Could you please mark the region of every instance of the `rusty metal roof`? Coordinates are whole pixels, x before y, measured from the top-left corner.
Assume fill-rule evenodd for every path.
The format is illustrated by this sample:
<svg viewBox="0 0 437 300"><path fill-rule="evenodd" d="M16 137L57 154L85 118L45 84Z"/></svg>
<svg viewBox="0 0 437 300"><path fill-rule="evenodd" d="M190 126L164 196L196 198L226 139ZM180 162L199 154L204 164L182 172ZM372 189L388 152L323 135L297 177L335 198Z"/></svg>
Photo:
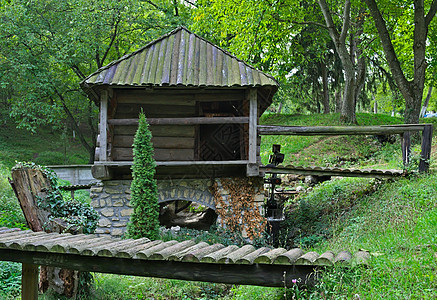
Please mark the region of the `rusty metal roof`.
<svg viewBox="0 0 437 300"><path fill-rule="evenodd" d="M275 92L278 87L278 83L273 77L258 70L224 50L190 31L184 27L180 27L152 42L144 47L113 62L101 68L89 76L81 83L82 87L90 87L98 85L125 86L167 86L220 87L272 87Z"/></svg>

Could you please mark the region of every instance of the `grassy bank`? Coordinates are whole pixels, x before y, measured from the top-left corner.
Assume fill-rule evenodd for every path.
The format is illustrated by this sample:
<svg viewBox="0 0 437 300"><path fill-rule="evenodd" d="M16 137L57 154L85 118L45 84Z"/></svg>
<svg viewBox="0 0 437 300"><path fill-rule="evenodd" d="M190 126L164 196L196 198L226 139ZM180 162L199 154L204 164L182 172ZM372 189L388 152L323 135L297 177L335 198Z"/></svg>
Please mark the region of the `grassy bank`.
<svg viewBox="0 0 437 300"><path fill-rule="evenodd" d="M280 245L287 248L298 246L307 251L313 250L320 253L329 250L339 251L345 249L354 252L360 249L368 250L372 255L369 267L352 269L329 269L321 275L321 279L315 288L299 289L295 287L279 288L269 288L249 286L241 286L101 274L95 274L94 299L236 299L240 300L257 299L418 299L437 299L437 201L437 174L431 174L393 180L383 180L351 178L338 178L312 187L298 197L287 202L287 220L282 227ZM305 165L340 166L396 168L400 167L400 144L398 139L394 144L380 142L372 137L278 137L263 137L261 149L264 162L269 154L273 143L281 144L287 163ZM34 143L45 144L41 136L32 142L15 141L13 136L25 140L25 136L14 134L4 137L6 131L0 131L0 155L5 151L8 156L3 158L4 165L0 167L0 226L21 226L24 221L20 210L7 180L14 155L13 151L22 151L23 158L46 152L44 147L32 149ZM297 116L269 115L262 118L262 124L306 126L338 125L338 115ZM0 266L3 271L0 275L0 299L19 297L19 265L6 263ZM403 123L400 119L379 115L358 114L359 125L374 125ZM225 236L213 232L200 234L193 231L183 233L190 238L196 237L212 242L224 242ZM58 144L53 151L63 150ZM45 296L40 299L55 299Z"/></svg>

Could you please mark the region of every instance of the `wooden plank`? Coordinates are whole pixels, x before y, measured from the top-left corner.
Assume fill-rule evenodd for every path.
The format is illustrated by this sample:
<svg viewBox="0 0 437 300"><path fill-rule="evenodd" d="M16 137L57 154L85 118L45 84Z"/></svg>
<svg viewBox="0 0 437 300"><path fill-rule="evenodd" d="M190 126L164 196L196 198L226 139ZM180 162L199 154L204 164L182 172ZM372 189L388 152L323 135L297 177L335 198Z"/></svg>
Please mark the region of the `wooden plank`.
<svg viewBox="0 0 437 300"><path fill-rule="evenodd" d="M153 137L158 137L162 136L167 137L195 137L195 126L185 125L153 125L148 128L151 130ZM137 125L132 125L128 126L114 126L114 135L135 135L138 127Z"/></svg>
<svg viewBox="0 0 437 300"><path fill-rule="evenodd" d="M154 151L155 153L153 158L157 161L188 161L194 159L194 149L164 149L155 148ZM133 159L133 153L132 148L125 148L115 147L112 149L113 157L113 161L128 161Z"/></svg>
<svg viewBox="0 0 437 300"><path fill-rule="evenodd" d="M259 170L257 162L257 123L258 119L257 106L258 105L257 98L257 89L251 88L249 91L249 121L248 140L249 144L248 151L248 158L249 162L247 168L247 176L259 176Z"/></svg>
<svg viewBox="0 0 437 300"><path fill-rule="evenodd" d="M211 124L244 124L249 122L249 117L191 117L189 118L150 118L147 120L150 125L188 125ZM138 119L132 118L134 119L114 119L108 120L108 124L116 126L121 126L138 125Z"/></svg>
<svg viewBox="0 0 437 300"><path fill-rule="evenodd" d="M312 275L315 270L313 266L289 266L260 264L246 265L198 263L194 263L175 261L157 261L137 259L112 258L96 256L84 256L71 254L57 253L50 253L0 249L0 259L6 261L12 261L30 264L37 264L74 269L80 271L86 271L137 276L153 277L174 279L235 284L244 284L275 287L292 286L292 280L300 280L303 282L313 283Z"/></svg>
<svg viewBox="0 0 437 300"><path fill-rule="evenodd" d="M401 125L394 125L372 126L316 126L312 127L290 126L258 125L258 133L261 135L298 135L302 136L323 135L374 135L397 134L401 134L407 131L420 131L424 130L425 124L405 124Z"/></svg>
<svg viewBox="0 0 437 300"><path fill-rule="evenodd" d="M194 149L194 137L152 137L152 143L155 148L172 149ZM133 135L115 135L113 145L115 147L132 147L133 143L134 137Z"/></svg>
<svg viewBox="0 0 437 300"><path fill-rule="evenodd" d="M157 105L149 104L151 105L131 104L119 104L114 119L137 118L141 110L143 110L145 114L147 119L152 118L175 117L173 116L188 117L196 117L196 111L195 106L164 105Z"/></svg>
<svg viewBox="0 0 437 300"><path fill-rule="evenodd" d="M426 124L422 134L421 156L421 158L419 164L419 172L428 172L429 168L429 161L431 153L432 139L433 125L431 124Z"/></svg>
<svg viewBox="0 0 437 300"><path fill-rule="evenodd" d="M27 300L37 300L38 298L38 284L39 272L38 265L34 264L23 263L22 266L22 297L20 298Z"/></svg>
<svg viewBox="0 0 437 300"><path fill-rule="evenodd" d="M100 145L99 160L102 161L107 161L107 130L108 122L107 124L108 102L108 94L107 90L102 90L101 92L100 103L99 122L100 128L99 136L100 134Z"/></svg>

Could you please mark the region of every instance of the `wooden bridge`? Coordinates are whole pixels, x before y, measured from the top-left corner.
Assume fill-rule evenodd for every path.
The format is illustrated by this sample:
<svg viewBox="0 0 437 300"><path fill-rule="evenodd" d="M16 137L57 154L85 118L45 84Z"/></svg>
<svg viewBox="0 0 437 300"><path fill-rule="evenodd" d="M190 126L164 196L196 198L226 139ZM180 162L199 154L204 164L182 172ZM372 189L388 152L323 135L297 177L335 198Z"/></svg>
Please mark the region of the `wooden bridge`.
<svg viewBox="0 0 437 300"><path fill-rule="evenodd" d="M411 145L410 136L412 132L422 132L421 156L419 164L419 172L427 172L429 168L429 162L431 151L433 124L402 124L398 125L366 126L315 126L311 127L293 126L257 125L259 135L286 135L309 136L324 135L328 136L349 135L388 135L399 134L401 138L402 157L404 166L408 167L411 151L410 149ZM260 166L260 171L265 173L278 174L312 175L321 176L334 176L357 177L390 178L407 175L405 171L399 170L361 169L327 168L321 167L305 167L289 165L287 166Z"/></svg>
<svg viewBox="0 0 437 300"><path fill-rule="evenodd" d="M366 264L371 254L362 250L353 255L347 251L336 253L329 251L319 255L315 252L305 252L298 248L289 250L281 248L272 249L265 247L257 249L253 245L235 246L225 246L221 244L210 245L204 242L196 243L191 240L181 242L173 241L151 241L145 238L136 240L128 239L124 240L114 238L80 234L76 235L27 231L16 229L0 228L0 260L23 263L22 288L22 299L37 299L38 291L38 265L44 265L84 271L152 277L234 284L244 284L277 287L292 286L292 280L296 279L308 284L315 281L317 269L337 265L354 266L358 264Z"/></svg>

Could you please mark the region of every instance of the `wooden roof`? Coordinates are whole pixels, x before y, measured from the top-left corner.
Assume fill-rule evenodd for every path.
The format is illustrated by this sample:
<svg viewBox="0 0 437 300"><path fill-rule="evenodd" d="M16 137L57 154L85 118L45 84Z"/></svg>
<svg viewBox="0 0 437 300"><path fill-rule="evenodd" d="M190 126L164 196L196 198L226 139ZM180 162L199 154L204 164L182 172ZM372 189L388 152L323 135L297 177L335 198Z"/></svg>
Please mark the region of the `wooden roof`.
<svg viewBox="0 0 437 300"><path fill-rule="evenodd" d="M361 251L353 255L347 251L336 253L330 251L320 254L313 252L305 252L298 248L290 250L279 248L273 249L264 247L256 249L253 245L235 246L225 246L221 244L210 245L204 242L196 243L192 240L180 242L174 241L151 241L145 238L136 240L128 239L124 240L107 236L86 235L82 234L78 235L25 231L17 229L0 228L0 260L8 260L27 263L57 265L61 267L70 267L78 270L161 277L180 279L275 286L283 286L282 279L284 270L288 270L291 275L299 270L306 270L310 272L314 267L325 266L331 266L338 263L351 265L366 263L370 256L368 252ZM177 268L193 268L206 274L215 269L233 273L234 277L213 280L194 274L187 275L174 273ZM168 272L151 270L134 269L128 272L123 272L114 266L114 262L135 266L157 266L154 262L161 263L161 270L166 266L170 268ZM276 274L272 279L253 278L246 273L254 272L255 276L260 276L256 272L261 272L264 276L272 272ZM242 272L243 278L238 278L238 272Z"/></svg>
<svg viewBox="0 0 437 300"><path fill-rule="evenodd" d="M273 77L258 70L224 50L201 37L191 32L186 27L180 27L152 42L146 46L103 67L87 77L81 84L85 90L97 86L106 85L116 87L140 87L144 86L161 87L171 86L190 87L261 87L268 88L272 97L278 87L278 83Z"/></svg>

